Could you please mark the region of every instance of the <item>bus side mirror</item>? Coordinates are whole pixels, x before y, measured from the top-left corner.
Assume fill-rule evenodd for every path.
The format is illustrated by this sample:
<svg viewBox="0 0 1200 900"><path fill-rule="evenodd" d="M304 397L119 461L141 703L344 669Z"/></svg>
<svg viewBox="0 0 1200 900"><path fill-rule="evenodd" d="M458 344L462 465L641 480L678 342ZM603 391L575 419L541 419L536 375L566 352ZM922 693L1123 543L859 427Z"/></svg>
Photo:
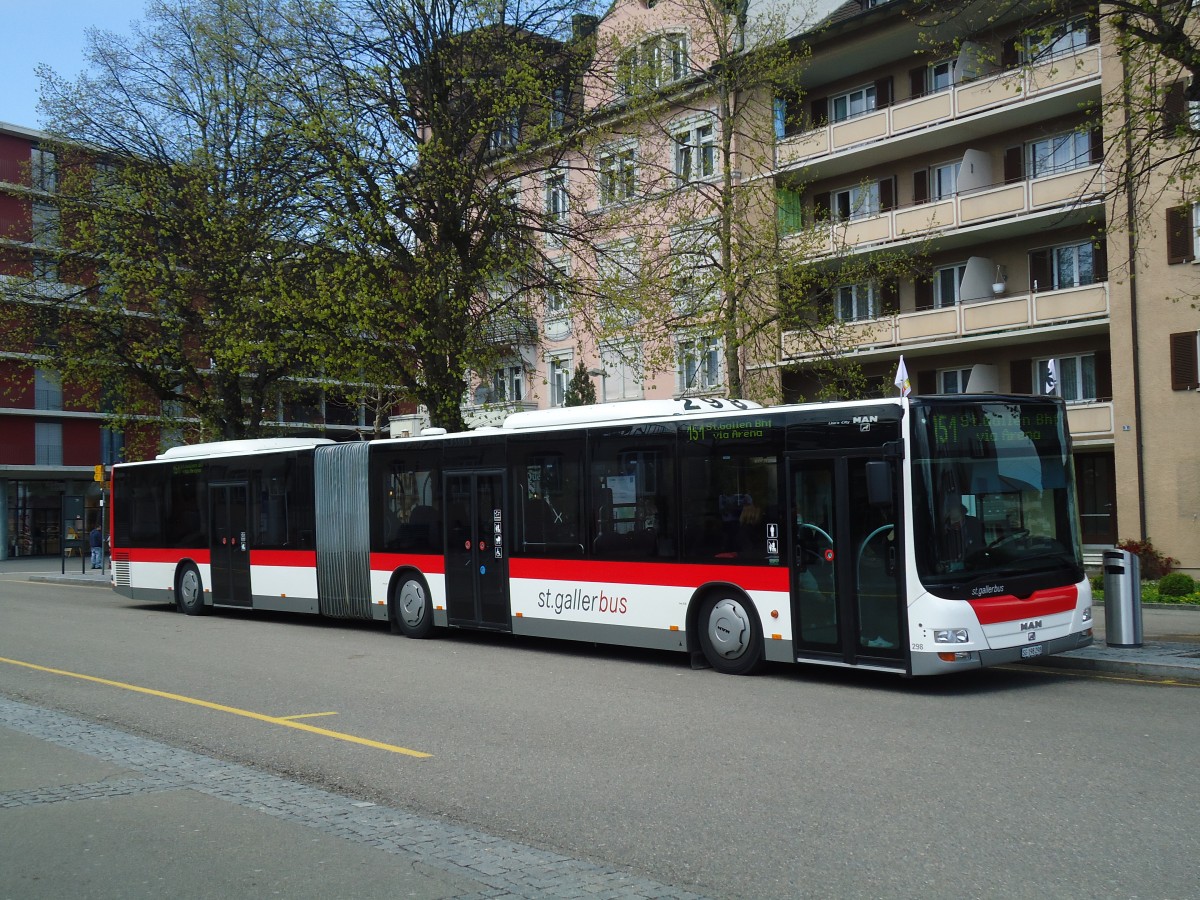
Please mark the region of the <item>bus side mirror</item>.
<svg viewBox="0 0 1200 900"><path fill-rule="evenodd" d="M879 508L892 506L893 500L892 468L889 462L879 460L872 460L865 463L867 494L868 503L873 507Z"/></svg>

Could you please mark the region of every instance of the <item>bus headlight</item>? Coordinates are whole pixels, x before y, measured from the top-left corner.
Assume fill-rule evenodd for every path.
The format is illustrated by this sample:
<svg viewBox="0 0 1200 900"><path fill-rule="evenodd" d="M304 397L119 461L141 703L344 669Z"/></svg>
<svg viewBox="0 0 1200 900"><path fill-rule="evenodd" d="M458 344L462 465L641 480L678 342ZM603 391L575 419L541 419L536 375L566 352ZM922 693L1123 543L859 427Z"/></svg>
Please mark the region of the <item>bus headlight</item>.
<svg viewBox="0 0 1200 900"><path fill-rule="evenodd" d="M933 633L935 643L966 643L970 642L969 633L968 629L962 628L956 628L954 629L935 629Z"/></svg>

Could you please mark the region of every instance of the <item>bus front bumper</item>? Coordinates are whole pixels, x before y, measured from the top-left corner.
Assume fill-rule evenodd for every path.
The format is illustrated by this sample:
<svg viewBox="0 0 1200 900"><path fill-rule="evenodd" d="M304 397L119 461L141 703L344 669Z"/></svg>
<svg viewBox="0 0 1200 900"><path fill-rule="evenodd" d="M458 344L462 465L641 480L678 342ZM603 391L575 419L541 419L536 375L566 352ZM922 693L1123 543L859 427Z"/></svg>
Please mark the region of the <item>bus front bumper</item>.
<svg viewBox="0 0 1200 900"><path fill-rule="evenodd" d="M912 672L913 676L943 674L970 669L974 669L1018 662L1035 662L1040 658L1086 647L1095 642L1091 628L1065 636L1037 643L992 649L964 651L954 654L957 658L947 659L939 652L912 652Z"/></svg>

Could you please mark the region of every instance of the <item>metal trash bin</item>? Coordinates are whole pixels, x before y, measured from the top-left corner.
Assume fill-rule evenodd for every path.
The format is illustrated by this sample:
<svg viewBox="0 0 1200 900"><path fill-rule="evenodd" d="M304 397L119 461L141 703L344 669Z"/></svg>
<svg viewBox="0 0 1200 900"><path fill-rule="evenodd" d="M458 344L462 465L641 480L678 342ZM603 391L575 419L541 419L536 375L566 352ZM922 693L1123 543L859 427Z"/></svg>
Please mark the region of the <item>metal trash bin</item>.
<svg viewBox="0 0 1200 900"><path fill-rule="evenodd" d="M1140 560L1134 553L1122 550L1112 550L1103 552L1105 635L1106 645L1114 647L1141 647L1143 643L1143 628L1140 587Z"/></svg>

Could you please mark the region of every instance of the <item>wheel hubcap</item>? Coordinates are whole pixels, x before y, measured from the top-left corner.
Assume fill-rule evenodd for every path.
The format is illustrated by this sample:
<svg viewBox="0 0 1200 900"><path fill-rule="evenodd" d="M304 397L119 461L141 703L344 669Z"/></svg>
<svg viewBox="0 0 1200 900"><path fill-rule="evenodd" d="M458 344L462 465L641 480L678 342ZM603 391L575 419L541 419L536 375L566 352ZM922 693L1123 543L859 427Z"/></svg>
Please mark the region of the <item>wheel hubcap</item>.
<svg viewBox="0 0 1200 900"><path fill-rule="evenodd" d="M750 619L745 609L738 603L730 598L717 602L710 615L707 629L710 642L718 654L727 659L736 658L747 650L750 640Z"/></svg>
<svg viewBox="0 0 1200 900"><path fill-rule="evenodd" d="M425 596L422 587L416 581L408 581L402 587L399 598L400 614L406 624L413 627L417 626L423 621L425 614Z"/></svg>
<svg viewBox="0 0 1200 900"><path fill-rule="evenodd" d="M184 573L181 583L181 592L183 603L190 605L195 601L198 593L198 581L196 573L190 570Z"/></svg>

